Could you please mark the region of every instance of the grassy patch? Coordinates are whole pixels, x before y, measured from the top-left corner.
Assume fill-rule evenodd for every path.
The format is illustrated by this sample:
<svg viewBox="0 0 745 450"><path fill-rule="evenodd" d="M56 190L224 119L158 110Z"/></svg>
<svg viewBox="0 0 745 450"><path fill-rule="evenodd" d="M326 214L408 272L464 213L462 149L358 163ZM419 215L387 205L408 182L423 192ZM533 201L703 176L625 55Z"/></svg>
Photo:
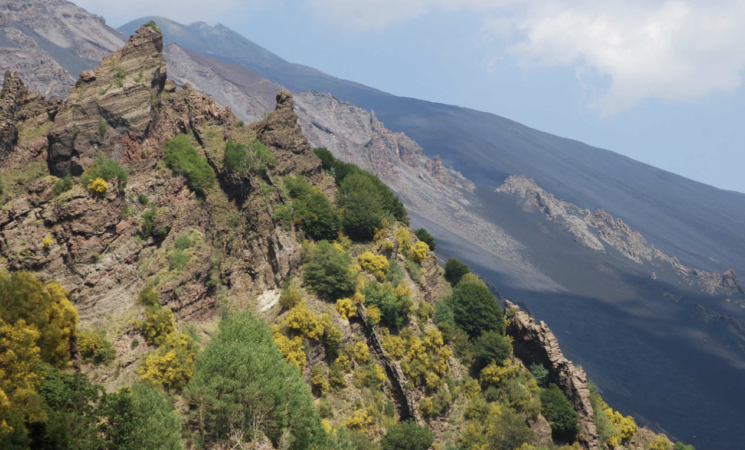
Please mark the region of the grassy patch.
<svg viewBox="0 0 745 450"><path fill-rule="evenodd" d="M26 190L31 183L45 176L49 175L48 167L46 162L37 161L29 163L21 169L13 169L3 172L0 181L2 189L0 189L3 204L13 199Z"/></svg>

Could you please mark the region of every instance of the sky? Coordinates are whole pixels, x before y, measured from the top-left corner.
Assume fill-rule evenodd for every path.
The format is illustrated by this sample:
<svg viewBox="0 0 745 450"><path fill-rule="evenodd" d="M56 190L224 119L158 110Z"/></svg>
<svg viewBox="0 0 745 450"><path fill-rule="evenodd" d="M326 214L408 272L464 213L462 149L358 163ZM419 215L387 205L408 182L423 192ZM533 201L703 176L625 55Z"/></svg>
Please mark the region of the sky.
<svg viewBox="0 0 745 450"><path fill-rule="evenodd" d="M77 0L77 5L105 17L109 25L116 27L145 15L160 15L186 24L196 21L224 24L288 61L311 66L336 77L356 81L394 94L461 106L494 113L546 132L588 143L719 188L745 192L745 90L742 85L745 52L745 0L669 1L645 0L173 0L112 2L108 0Z"/></svg>

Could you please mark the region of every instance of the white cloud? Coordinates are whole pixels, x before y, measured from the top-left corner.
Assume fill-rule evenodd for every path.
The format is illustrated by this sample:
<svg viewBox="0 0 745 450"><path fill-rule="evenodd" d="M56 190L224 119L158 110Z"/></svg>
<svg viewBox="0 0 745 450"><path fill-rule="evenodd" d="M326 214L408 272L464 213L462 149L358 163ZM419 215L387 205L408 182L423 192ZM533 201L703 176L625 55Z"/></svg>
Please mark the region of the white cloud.
<svg viewBox="0 0 745 450"><path fill-rule="evenodd" d="M610 1L600 2L543 2L531 4L523 17L516 21L517 41L508 48L522 63L552 66L574 66L610 78L610 87L595 103L604 114L612 114L629 108L648 98L677 101L699 98L718 91L731 91L740 86L745 62L745 1L712 1L699 3L679 1L650 2Z"/></svg>
<svg viewBox="0 0 745 450"><path fill-rule="evenodd" d="M510 53L522 64L528 66L570 66L583 75L583 83L600 80L601 85L610 80L610 87L596 96L592 104L604 114L612 114L632 107L643 100L651 98L667 101L681 101L703 97L717 91L730 91L740 86L745 65L745 0L422 0L306 0L321 14L348 28L363 29L378 29L438 10L470 10L484 14L484 36L503 42ZM588 85L592 92L597 92L598 86Z"/></svg>

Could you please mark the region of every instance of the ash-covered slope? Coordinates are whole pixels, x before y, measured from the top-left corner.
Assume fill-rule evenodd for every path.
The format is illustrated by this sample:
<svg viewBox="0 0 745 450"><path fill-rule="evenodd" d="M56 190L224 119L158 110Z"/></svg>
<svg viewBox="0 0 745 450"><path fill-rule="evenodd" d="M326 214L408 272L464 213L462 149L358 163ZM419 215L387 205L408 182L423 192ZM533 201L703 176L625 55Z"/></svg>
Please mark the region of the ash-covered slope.
<svg viewBox="0 0 745 450"><path fill-rule="evenodd" d="M297 92L314 90L331 94L366 110L374 110L378 118L391 130L405 133L423 147L430 158L439 155L447 166L453 167L476 183L497 188L509 175L521 174L534 179L547 190L583 208L594 209L604 208L627 223L666 253L675 255L686 265L719 272L732 268L745 273L745 199L745 194L720 190L632 160L618 154L538 131L496 115L453 106L394 96L353 82L337 79L310 68L285 61L224 26L211 27L201 22L187 26L162 18L150 17L136 20L119 28L126 34L152 18L162 24L166 40L219 60L241 65L278 84Z"/></svg>
<svg viewBox="0 0 745 450"><path fill-rule="evenodd" d="M61 0L1 0L0 5L0 71L10 70L16 72L24 81L28 88L47 97L66 97L81 71L96 67L104 56L122 47L127 40L120 32L107 26L103 18L88 12L67 1Z"/></svg>

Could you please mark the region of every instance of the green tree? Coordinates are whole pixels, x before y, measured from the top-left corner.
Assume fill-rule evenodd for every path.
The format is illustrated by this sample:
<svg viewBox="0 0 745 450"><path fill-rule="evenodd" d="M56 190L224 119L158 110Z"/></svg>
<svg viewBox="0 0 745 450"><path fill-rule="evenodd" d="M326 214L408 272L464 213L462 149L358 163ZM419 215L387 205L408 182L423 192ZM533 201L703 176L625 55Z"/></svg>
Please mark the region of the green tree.
<svg viewBox="0 0 745 450"><path fill-rule="evenodd" d="M408 322L408 313L413 305L412 300L407 296L398 297L393 290L386 287L374 280L366 284L364 291L366 306L376 306L380 311L381 319L381 323L389 327L399 328Z"/></svg>
<svg viewBox="0 0 745 450"><path fill-rule="evenodd" d="M578 420L578 416L571 403L558 386L554 384L550 384L548 388L542 389L540 394L542 409L542 413L550 423L552 430L552 434L555 439L570 443L574 441L579 430Z"/></svg>
<svg viewBox="0 0 745 450"><path fill-rule="evenodd" d="M352 259L348 253L341 253L331 244L327 241L320 241L313 249L308 256L305 266L304 279L315 291L331 300L337 300L353 293L355 288L355 282L349 271Z"/></svg>
<svg viewBox="0 0 745 450"><path fill-rule="evenodd" d="M447 281L454 287L459 283L462 277L470 272L468 265L462 262L456 258L450 258L446 263L444 269L444 276Z"/></svg>
<svg viewBox="0 0 745 450"><path fill-rule="evenodd" d="M493 331L489 331L481 335L474 343L471 350L474 360L474 368L479 371L494 361L500 366L504 360L509 358L512 351L512 347L509 339L499 333Z"/></svg>
<svg viewBox="0 0 745 450"><path fill-rule="evenodd" d="M530 373L536 381L537 384L542 387L546 387L548 382L549 373L547 369L546 369L540 364L532 364L529 368Z"/></svg>
<svg viewBox="0 0 745 450"><path fill-rule="evenodd" d="M273 339L272 333L267 324L249 313L242 313L225 317L220 324L218 331L196 361L194 375L184 394L191 406L194 419L198 424L204 442L226 443L232 446L249 441L260 432L264 432L276 446L281 439L293 449L326 448L327 436L321 425L321 419L314 409L312 396L296 366L286 364Z"/></svg>
<svg viewBox="0 0 745 450"><path fill-rule="evenodd" d="M321 192L310 193L304 200L296 202L296 216L300 217L305 227L314 239L321 240L335 240L338 236L341 226L341 220L339 214L333 207L326 196Z"/></svg>
<svg viewBox="0 0 745 450"><path fill-rule="evenodd" d="M428 427L421 427L410 421L405 421L396 423L387 428L385 437L381 440L381 446L383 450L428 450L432 444L434 440L433 434Z"/></svg>
<svg viewBox="0 0 745 450"><path fill-rule="evenodd" d="M215 184L215 176L211 167L207 162L196 150L191 144L185 135L180 135L167 141L164 147L165 156L164 161L170 169L185 176L189 186L193 191L202 195Z"/></svg>
<svg viewBox="0 0 745 450"><path fill-rule="evenodd" d="M336 161L336 159L330 151L323 147L313 149L316 156L318 156L321 161L324 170L329 171L333 168Z"/></svg>
<svg viewBox="0 0 745 450"><path fill-rule="evenodd" d="M436 248L436 243L434 238L425 228L420 228L414 231L418 239L428 244L430 250L434 251Z"/></svg>
<svg viewBox="0 0 745 450"><path fill-rule="evenodd" d="M466 332L473 339L479 337L483 332L494 331L503 335L504 329L504 321L500 304L483 281L472 275L470 275L461 279L453 292L450 302L453 313L455 324Z"/></svg>
<svg viewBox="0 0 745 450"><path fill-rule="evenodd" d="M361 241L368 241L373 238L376 228L380 227L385 214L383 207L383 202L371 178L360 173L346 177L339 187L339 205L343 212L343 222L344 228L351 238Z"/></svg>

